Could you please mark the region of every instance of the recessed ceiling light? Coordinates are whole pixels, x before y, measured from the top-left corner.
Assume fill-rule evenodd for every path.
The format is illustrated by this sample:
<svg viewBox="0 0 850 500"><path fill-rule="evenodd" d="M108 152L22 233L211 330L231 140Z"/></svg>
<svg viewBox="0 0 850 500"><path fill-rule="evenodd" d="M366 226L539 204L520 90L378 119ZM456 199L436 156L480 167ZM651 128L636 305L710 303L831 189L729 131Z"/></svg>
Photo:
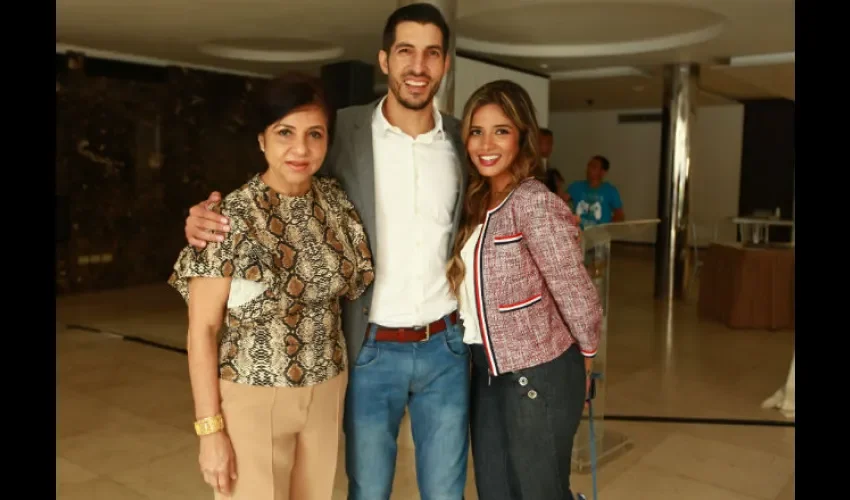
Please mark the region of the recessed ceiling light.
<svg viewBox="0 0 850 500"><path fill-rule="evenodd" d="M650 77L650 74L643 70L633 67L604 67L597 68L574 70L558 71L551 74L552 80L596 79L601 78L624 77L636 76L643 77Z"/></svg>
<svg viewBox="0 0 850 500"><path fill-rule="evenodd" d="M788 52L784 53L761 54L742 56L730 57L729 66L753 66L777 64L782 64L795 63L795 52Z"/></svg>
<svg viewBox="0 0 850 500"><path fill-rule="evenodd" d="M327 43L308 40L284 39L240 39L236 40L224 40L212 41L202 44L198 49L206 54L228 59L273 62L307 62L329 60L339 57L344 53L343 48Z"/></svg>

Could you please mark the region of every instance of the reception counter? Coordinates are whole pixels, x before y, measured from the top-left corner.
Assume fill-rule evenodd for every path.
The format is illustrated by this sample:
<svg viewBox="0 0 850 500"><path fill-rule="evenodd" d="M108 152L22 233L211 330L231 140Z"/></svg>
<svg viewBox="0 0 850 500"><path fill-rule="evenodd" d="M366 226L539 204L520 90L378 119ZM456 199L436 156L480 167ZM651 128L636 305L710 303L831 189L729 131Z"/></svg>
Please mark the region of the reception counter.
<svg viewBox="0 0 850 500"><path fill-rule="evenodd" d="M701 318L717 320L732 328L777 330L794 328L794 249L791 245L750 246L734 243L712 244L707 251L700 277L698 312Z"/></svg>

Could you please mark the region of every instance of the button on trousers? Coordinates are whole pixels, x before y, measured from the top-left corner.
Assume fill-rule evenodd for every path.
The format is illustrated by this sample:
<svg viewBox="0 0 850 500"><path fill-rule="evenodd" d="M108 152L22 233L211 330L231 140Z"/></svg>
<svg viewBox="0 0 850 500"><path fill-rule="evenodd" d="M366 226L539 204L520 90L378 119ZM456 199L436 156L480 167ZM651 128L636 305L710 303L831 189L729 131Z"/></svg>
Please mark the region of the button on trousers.
<svg viewBox="0 0 850 500"><path fill-rule="evenodd" d="M582 416L585 399L585 379L584 360L575 344L556 359L544 364L491 378L488 374L486 356L482 346L476 345L470 347L473 361L471 394L471 434L473 459L478 495L482 500L574 500L570 487L570 473L573 443Z"/></svg>

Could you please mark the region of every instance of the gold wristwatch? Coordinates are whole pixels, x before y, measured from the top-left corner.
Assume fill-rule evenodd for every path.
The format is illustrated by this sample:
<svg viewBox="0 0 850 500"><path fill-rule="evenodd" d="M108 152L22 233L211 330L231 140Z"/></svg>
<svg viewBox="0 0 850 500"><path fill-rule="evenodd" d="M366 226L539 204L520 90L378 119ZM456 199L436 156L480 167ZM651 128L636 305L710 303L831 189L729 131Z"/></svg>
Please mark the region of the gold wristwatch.
<svg viewBox="0 0 850 500"><path fill-rule="evenodd" d="M203 436L222 431L225 428L223 416L219 414L214 416L208 417L195 421L194 425L196 434L199 436Z"/></svg>

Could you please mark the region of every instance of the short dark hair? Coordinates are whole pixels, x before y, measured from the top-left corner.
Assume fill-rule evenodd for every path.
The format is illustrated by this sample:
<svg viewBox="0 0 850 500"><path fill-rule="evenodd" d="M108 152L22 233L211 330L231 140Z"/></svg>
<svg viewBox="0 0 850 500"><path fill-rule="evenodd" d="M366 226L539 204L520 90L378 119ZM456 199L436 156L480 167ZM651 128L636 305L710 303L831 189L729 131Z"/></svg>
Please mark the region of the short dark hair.
<svg viewBox="0 0 850 500"><path fill-rule="evenodd" d="M396 40L396 29L398 25L403 22L416 22L422 24L432 24L438 27L442 33L444 54L448 52L449 47L450 31L447 22L439 9L433 5L428 3L412 3L396 9L387 19L383 33L383 50L389 52Z"/></svg>
<svg viewBox="0 0 850 500"><path fill-rule="evenodd" d="M609 160L605 157L601 155L596 155L591 158L591 162L593 160L598 160L600 163L603 170L607 172L610 168L610 164Z"/></svg>
<svg viewBox="0 0 850 500"><path fill-rule="evenodd" d="M547 128L541 128L540 130L540 134L543 136L553 136L553 134L551 130Z"/></svg>
<svg viewBox="0 0 850 500"><path fill-rule="evenodd" d="M332 130L335 114L329 104L320 79L306 74L295 72L289 72L264 83L258 95L255 108L255 116L259 133L263 133L267 127L299 108L310 105L315 105L322 109L328 121L328 138L333 137Z"/></svg>

